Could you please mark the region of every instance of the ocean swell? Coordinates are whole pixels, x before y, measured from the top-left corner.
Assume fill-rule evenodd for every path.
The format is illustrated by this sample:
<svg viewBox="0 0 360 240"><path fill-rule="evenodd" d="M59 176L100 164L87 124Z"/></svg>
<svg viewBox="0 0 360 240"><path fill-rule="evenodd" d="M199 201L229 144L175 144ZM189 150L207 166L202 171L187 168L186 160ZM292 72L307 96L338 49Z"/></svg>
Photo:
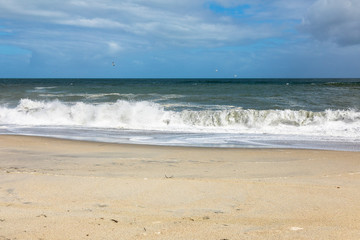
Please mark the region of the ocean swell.
<svg viewBox="0 0 360 240"><path fill-rule="evenodd" d="M16 107L12 108L5 106L0 106L0 124L4 126L13 125L26 126L67 126L72 127L130 129L141 130L173 131L188 132L211 132L281 134L310 135L335 137L334 136L347 137L360 140L360 112L356 110L328 110L320 112L315 112L303 110L260 110L236 108L229 107L222 110L185 110L177 111L166 108L160 104L148 101L131 101L119 100L113 103L102 103L96 104L79 102L67 103L58 100L52 101L37 101L23 98Z"/></svg>

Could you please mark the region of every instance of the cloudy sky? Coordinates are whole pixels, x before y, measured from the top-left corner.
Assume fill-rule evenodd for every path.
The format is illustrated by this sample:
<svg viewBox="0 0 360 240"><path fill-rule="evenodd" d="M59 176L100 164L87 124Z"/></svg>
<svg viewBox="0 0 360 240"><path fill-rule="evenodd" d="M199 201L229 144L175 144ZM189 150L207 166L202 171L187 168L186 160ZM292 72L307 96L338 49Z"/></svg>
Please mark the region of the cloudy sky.
<svg viewBox="0 0 360 240"><path fill-rule="evenodd" d="M0 0L0 77L109 77L113 78L140 77L240 77L360 77L360 0L163 0Z"/></svg>

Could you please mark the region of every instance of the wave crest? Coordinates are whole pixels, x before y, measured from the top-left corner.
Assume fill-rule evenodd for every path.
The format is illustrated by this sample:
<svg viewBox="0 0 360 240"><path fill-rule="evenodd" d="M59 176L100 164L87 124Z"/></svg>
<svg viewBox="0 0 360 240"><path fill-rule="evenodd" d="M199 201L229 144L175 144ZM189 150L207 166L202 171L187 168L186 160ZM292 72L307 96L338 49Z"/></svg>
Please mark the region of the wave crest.
<svg viewBox="0 0 360 240"><path fill-rule="evenodd" d="M260 110L236 108L232 108L221 110L188 110L176 111L166 110L162 105L147 101L131 101L119 100L113 103L90 104L81 102L69 103L58 101L35 101L23 98L15 108L11 108L4 106L0 107L0 125L27 125L36 126L45 125L50 126L54 125L61 126L88 127L111 128L136 129L168 131L215 132L258 133L285 134L339 136L360 138L360 112L355 110L328 110L320 112L315 112L303 110L298 111L290 110Z"/></svg>

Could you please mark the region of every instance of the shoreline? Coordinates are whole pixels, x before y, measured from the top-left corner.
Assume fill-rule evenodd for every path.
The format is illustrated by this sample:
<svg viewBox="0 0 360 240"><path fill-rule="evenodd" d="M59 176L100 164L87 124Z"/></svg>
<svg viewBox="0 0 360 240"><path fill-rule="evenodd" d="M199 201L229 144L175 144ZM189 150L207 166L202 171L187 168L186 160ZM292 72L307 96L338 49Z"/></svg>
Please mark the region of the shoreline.
<svg viewBox="0 0 360 240"><path fill-rule="evenodd" d="M218 148L160 146L109 143L14 135L0 135L0 239L186 239L360 239L360 233L360 159L360 152L294 149L270 149Z"/></svg>
<svg viewBox="0 0 360 240"><path fill-rule="evenodd" d="M264 143L259 143L251 145L232 145L226 146L228 144L224 144L225 146L220 146L219 144L209 145L211 144L199 145L181 145L183 144L175 145L168 145L161 143L155 144L157 143L152 144L150 143L123 141L115 142L117 141L111 141L91 140L86 138L82 139L77 139L73 137L49 136L26 134L15 134L1 133L0 136L11 136L28 137L50 139L55 139L67 141L97 143L110 144L132 146L130 145L139 146L157 147L172 148L182 148L217 149L240 149L247 150L245 149L254 150L258 149L267 150L275 149L290 150L299 150L322 151L345 152L360 152L360 148L357 150L359 143L355 143L355 145L344 147L344 146L335 148L334 142L332 148L329 146L325 147L315 141L316 142L312 143L316 145L312 147L307 146L308 143L304 145L301 144L297 147L289 145L283 144L285 145L268 145L268 147L264 147ZM350 145L350 141L346 143Z"/></svg>

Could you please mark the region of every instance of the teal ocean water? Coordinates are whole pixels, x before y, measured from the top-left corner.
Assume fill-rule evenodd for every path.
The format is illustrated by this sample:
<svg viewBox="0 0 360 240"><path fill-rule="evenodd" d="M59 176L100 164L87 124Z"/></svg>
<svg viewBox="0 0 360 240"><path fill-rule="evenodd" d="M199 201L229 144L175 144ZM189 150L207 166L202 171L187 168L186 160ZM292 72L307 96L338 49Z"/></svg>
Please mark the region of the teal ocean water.
<svg viewBox="0 0 360 240"><path fill-rule="evenodd" d="M95 141L161 145L272 148L272 147L330 149L360 151L360 79L0 79L0 134L15 134L44 136Z"/></svg>

